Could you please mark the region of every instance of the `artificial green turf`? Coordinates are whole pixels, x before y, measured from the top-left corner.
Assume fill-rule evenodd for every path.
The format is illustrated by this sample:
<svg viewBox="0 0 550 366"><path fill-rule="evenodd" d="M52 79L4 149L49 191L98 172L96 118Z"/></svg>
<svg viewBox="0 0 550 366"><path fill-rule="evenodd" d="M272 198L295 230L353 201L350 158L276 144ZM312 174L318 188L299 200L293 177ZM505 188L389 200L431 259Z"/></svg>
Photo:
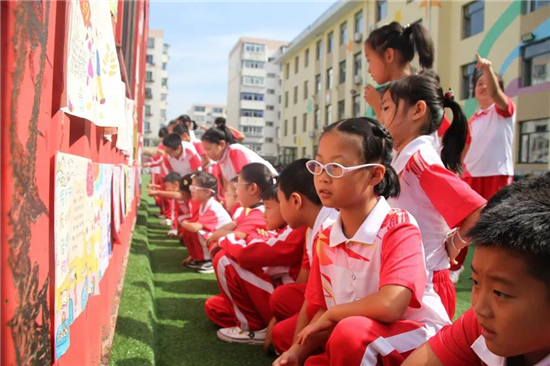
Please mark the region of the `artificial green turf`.
<svg viewBox="0 0 550 366"><path fill-rule="evenodd" d="M181 266L180 261L187 256L187 250L175 239L166 238L167 228L159 224L160 220L153 216L159 212L152 199L146 195L148 179L143 179L142 196L132 242L110 359L110 364L118 366L175 365L270 365L274 358L265 355L261 347L225 343L216 338L216 327L204 316L204 303L207 298L219 292L214 275L202 275ZM466 269L457 285L457 317L469 307L470 299L469 269L473 250L471 250L465 265Z"/></svg>

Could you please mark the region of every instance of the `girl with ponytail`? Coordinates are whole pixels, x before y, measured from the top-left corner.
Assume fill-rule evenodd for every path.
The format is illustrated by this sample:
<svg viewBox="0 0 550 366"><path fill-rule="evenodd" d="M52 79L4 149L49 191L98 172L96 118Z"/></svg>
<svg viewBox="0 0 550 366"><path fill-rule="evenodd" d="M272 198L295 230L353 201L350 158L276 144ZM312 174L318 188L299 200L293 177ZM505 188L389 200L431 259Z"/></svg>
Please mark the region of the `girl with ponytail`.
<svg viewBox="0 0 550 366"><path fill-rule="evenodd" d="M421 25L415 24L403 26L397 22L393 22L376 29L370 33L365 43L365 54L368 64L368 71L378 85L382 85L392 81L400 79L411 74L410 64L417 52L419 63L422 69L432 69L434 60L434 46L433 41L427 29ZM380 117L380 110L381 94L370 84L365 87L365 99L369 105L373 108L377 116Z"/></svg>
<svg viewBox="0 0 550 366"><path fill-rule="evenodd" d="M418 75L414 75L392 82L382 97L382 121L393 137L395 154L392 165L398 174L401 185L401 195L389 201L392 206L408 210L417 219L422 236L428 271L433 278L435 290L441 298L450 318L454 316L456 300L456 292L449 276L450 261L453 263L461 248L467 246L470 241L466 233L477 221L480 211L487 201L456 176L462 169L461 156L465 144L467 132L467 121L461 106L455 101L451 91L445 94L435 79ZM434 133L440 126L446 107L452 111L453 120L443 139L443 147L440 156L433 146Z"/></svg>
<svg viewBox="0 0 550 366"><path fill-rule="evenodd" d="M399 195L399 180L391 165L393 141L391 135L378 121L368 118L354 118L336 122L327 127L320 140L316 159L308 162L306 167L314 176L314 184L323 206L339 210L335 223L321 232L313 250L313 260L307 286L304 305L297 321L296 342L273 365L323 365L360 365L365 354L370 354L374 364L380 355L390 364L402 364L408 350L416 348L450 321L440 300L429 283L419 230L413 217L405 210L391 208L386 199ZM370 344L396 335L411 348L379 354L375 345ZM327 352L306 359L311 353L322 346Z"/></svg>

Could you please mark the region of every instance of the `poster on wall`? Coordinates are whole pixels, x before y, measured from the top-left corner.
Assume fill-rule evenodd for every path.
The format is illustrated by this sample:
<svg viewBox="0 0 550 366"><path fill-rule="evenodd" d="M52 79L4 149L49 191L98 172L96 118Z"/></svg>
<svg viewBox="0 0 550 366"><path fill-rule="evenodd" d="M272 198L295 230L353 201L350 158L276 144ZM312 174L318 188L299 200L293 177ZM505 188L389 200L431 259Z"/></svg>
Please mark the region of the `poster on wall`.
<svg viewBox="0 0 550 366"><path fill-rule="evenodd" d="M125 120L119 128L118 133L118 138L116 143L116 147L121 150L123 150L128 157L128 165L133 165L134 155L134 140L135 118L135 103L133 100L126 98L125 101Z"/></svg>
<svg viewBox="0 0 550 366"><path fill-rule="evenodd" d="M120 165L120 178L119 182L120 198L120 203L122 210L122 221L124 221L126 214L126 180L128 168L128 166L124 165Z"/></svg>
<svg viewBox="0 0 550 366"><path fill-rule="evenodd" d="M135 183L136 171L135 167L129 167L128 171L127 179L127 183L126 188L127 186L126 201L126 208L127 212L130 212L135 195Z"/></svg>
<svg viewBox="0 0 550 366"><path fill-rule="evenodd" d="M121 80L121 73L115 43L109 2L102 1L72 0L69 4L69 17L70 27L67 41L68 49L66 72L66 81L67 95L66 106L61 109L65 112L86 119L98 126L107 127L118 127L126 121L125 110L125 85Z"/></svg>
<svg viewBox="0 0 550 366"><path fill-rule="evenodd" d="M112 252L112 237L111 233L112 223L111 192L112 188L113 166L108 164L93 164L94 178L94 194L93 198L94 216L94 236L93 240L94 244L94 253L98 254L94 259L99 261L99 279L101 280L109 264L110 255Z"/></svg>
<svg viewBox="0 0 550 366"><path fill-rule="evenodd" d="M121 216L120 180L121 167L115 164L112 168L112 199L113 227L116 233L120 232Z"/></svg>

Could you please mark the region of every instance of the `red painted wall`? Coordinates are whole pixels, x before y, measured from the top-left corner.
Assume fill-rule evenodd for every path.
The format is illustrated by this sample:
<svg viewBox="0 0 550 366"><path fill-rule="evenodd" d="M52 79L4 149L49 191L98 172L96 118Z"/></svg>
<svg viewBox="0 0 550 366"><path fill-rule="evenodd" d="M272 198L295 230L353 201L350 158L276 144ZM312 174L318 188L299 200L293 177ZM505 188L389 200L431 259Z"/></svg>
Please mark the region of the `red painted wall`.
<svg viewBox="0 0 550 366"><path fill-rule="evenodd" d="M0 5L1 19L1 128L0 132L1 140L1 235L1 365L46 365L54 363L53 344L53 317L54 287L53 178L55 153L59 151L89 158L94 162L120 164L127 162L125 156L115 147L116 136L111 143L103 138L104 130L85 120L65 114L59 110L65 102L65 66L67 47L67 3L52 1L31 2L27 1L1 1ZM127 254L136 215L137 198L118 235L119 242L114 246L110 264L100 284L100 295L90 298L86 309L71 326L70 349L58 360L57 365L93 365L101 363L103 344L109 340L113 313L116 309L117 288L122 275L123 259ZM148 1L137 1L132 15L136 20L132 30L134 36L132 73L122 77L127 84L127 97L135 100L138 108L138 141L142 131L142 110L144 102L144 88L145 62L148 20ZM127 42L123 38L125 2L119 1L117 22L113 21L117 46L123 48ZM138 30L139 19L143 19L143 32L140 37ZM141 47L139 61L135 56ZM140 73L135 75L138 61ZM137 79L141 88L135 87Z"/></svg>

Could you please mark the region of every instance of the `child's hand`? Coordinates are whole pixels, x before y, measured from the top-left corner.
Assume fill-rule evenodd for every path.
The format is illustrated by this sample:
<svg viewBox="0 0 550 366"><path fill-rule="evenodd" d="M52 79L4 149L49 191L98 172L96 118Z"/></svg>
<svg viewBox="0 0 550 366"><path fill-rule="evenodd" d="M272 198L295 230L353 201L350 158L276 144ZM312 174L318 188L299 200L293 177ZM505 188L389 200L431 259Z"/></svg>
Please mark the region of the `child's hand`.
<svg viewBox="0 0 550 366"><path fill-rule="evenodd" d="M272 342L272 333L273 327L277 324L277 320L274 316L270 321L267 327L266 334L266 336L264 344L264 352L269 355Z"/></svg>
<svg viewBox="0 0 550 366"><path fill-rule="evenodd" d="M148 193L149 196L154 196L158 195L158 191L156 190L150 190Z"/></svg>
<svg viewBox="0 0 550 366"><path fill-rule="evenodd" d="M258 235L262 236L263 237L267 237L265 238L269 237L269 233L268 231L264 229L258 228L256 231Z"/></svg>
<svg viewBox="0 0 550 366"><path fill-rule="evenodd" d="M492 65L491 61L485 58L483 58L478 54L480 53L476 53L477 62L476 67L477 69L481 71L485 71L491 69Z"/></svg>
<svg viewBox="0 0 550 366"><path fill-rule="evenodd" d="M310 324L303 329L297 336L296 343L300 345L304 345L308 337L313 334L329 329L333 328L337 323L333 321L327 316L327 312L321 316L318 320Z"/></svg>
<svg viewBox="0 0 550 366"><path fill-rule="evenodd" d="M215 245L214 243L210 249L209 248L210 257L213 259L216 255L221 249L219 245L216 242Z"/></svg>
<svg viewBox="0 0 550 366"><path fill-rule="evenodd" d="M446 249L451 265L456 265L457 263L456 258L464 246L461 240L457 237L456 233L456 229L448 233L445 244L446 245Z"/></svg>
<svg viewBox="0 0 550 366"><path fill-rule="evenodd" d="M381 102L381 98L382 96L380 94L372 85L368 84L364 89L364 98L369 105L376 111L380 110Z"/></svg>
<svg viewBox="0 0 550 366"><path fill-rule="evenodd" d="M298 355L293 352L290 349L289 351L285 352L278 358L273 362L272 366L299 366L300 364Z"/></svg>

